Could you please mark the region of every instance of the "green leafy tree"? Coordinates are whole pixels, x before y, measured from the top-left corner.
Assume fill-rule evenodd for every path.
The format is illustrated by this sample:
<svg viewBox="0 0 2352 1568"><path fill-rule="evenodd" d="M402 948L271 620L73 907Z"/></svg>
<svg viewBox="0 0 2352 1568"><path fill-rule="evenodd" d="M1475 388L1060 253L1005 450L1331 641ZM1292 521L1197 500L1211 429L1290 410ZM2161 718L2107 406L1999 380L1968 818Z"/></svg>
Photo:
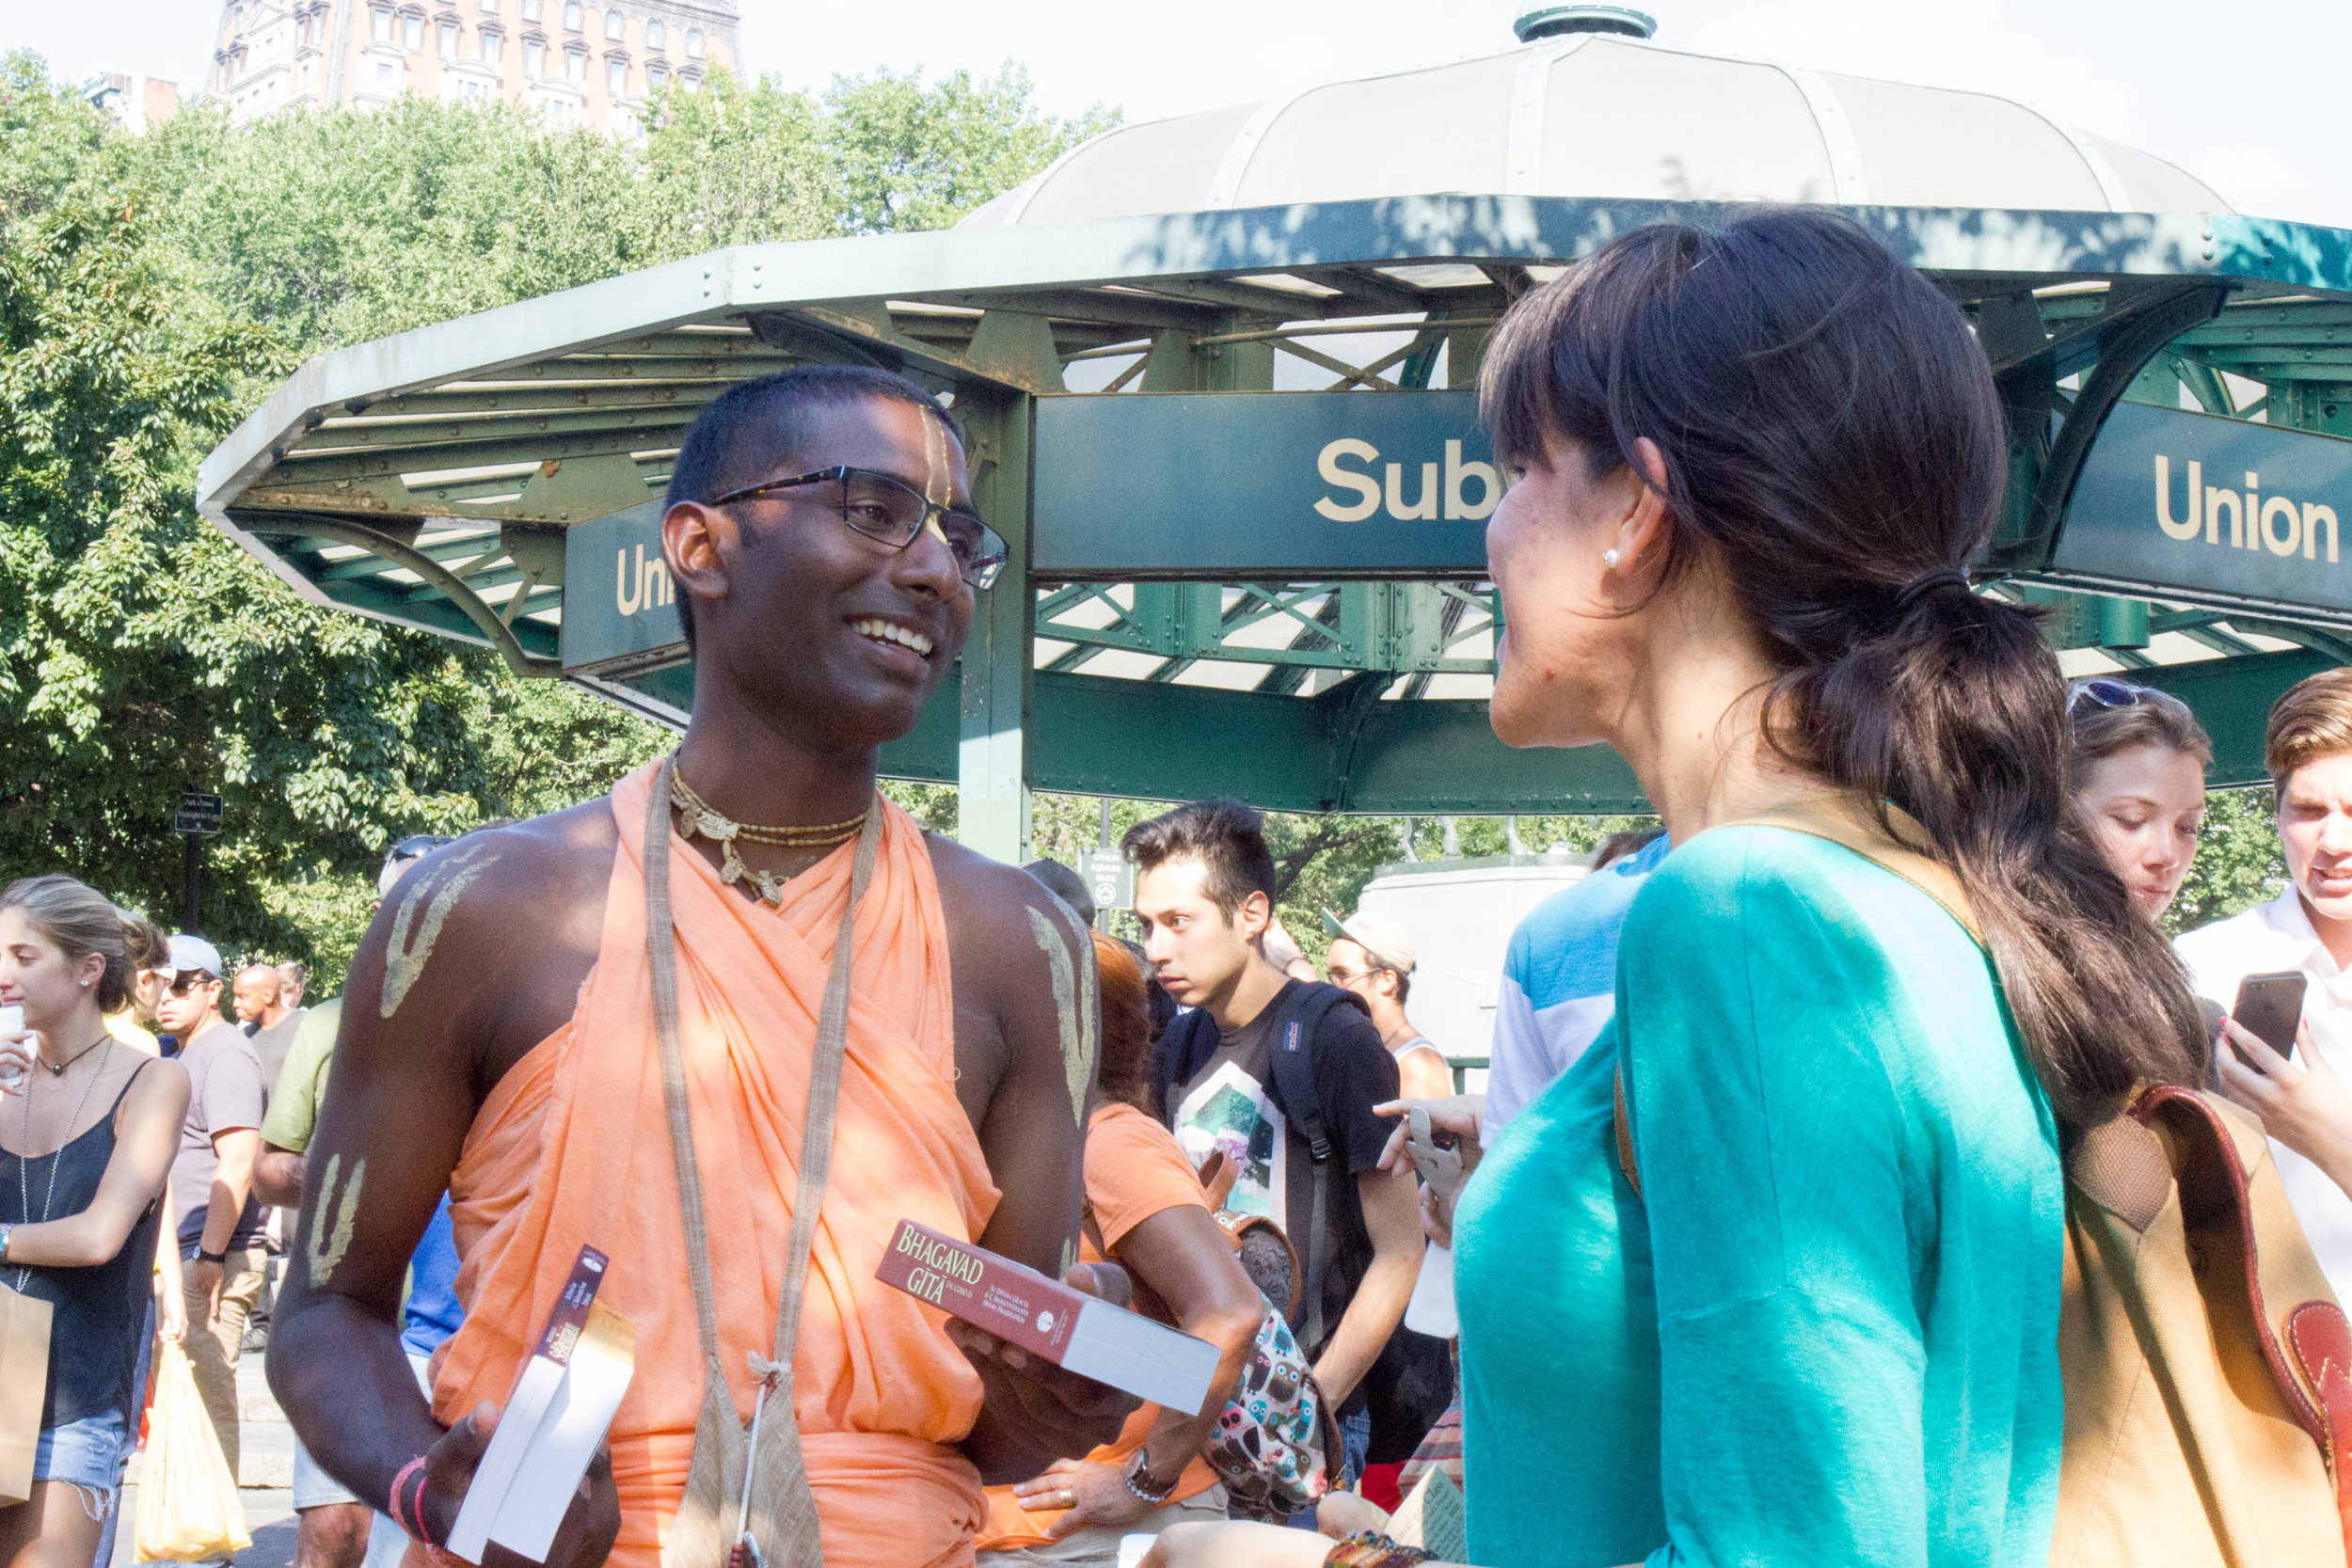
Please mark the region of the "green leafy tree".
<svg viewBox="0 0 2352 1568"><path fill-rule="evenodd" d="M837 77L824 96L833 166L840 182L842 230L850 233L880 233L943 228L1029 177L1080 140L1119 124L1117 112L1099 105L1073 119L1057 119L1036 108L1026 70L1009 63L991 78L959 71L928 87L919 71L901 74L882 69L865 78Z"/></svg>
<svg viewBox="0 0 2352 1568"><path fill-rule="evenodd" d="M785 89L771 77L748 85L723 71L709 79L698 92L673 86L658 94L644 152L647 219L656 249L664 256L685 256L731 245L824 237L841 231L839 185L827 157L822 110L811 94Z"/></svg>
<svg viewBox="0 0 2352 1568"><path fill-rule="evenodd" d="M64 868L167 916L174 909L179 858L168 822L182 789L218 787L230 797L238 831L222 844L218 927L287 950L302 943L271 914L257 880L286 866L292 847L378 819L461 819L468 814L459 719L469 693L447 652L304 604L193 514L190 482L197 454L230 421L253 380L284 368L273 336L232 318L191 287L184 261L166 244L155 196L78 117L95 113L44 86L22 56L9 62L0 110L0 159L29 144L24 167L49 167L48 186L20 182L0 238L0 689L22 716L0 741L0 838L10 871ZM47 157L60 143L82 150L78 161Z"/></svg>
<svg viewBox="0 0 2352 1568"><path fill-rule="evenodd" d="M2274 791L2266 787L2210 792L2196 859L2165 919L2165 929L2173 934L2194 929L2275 897L2284 886L2286 874L2276 830Z"/></svg>

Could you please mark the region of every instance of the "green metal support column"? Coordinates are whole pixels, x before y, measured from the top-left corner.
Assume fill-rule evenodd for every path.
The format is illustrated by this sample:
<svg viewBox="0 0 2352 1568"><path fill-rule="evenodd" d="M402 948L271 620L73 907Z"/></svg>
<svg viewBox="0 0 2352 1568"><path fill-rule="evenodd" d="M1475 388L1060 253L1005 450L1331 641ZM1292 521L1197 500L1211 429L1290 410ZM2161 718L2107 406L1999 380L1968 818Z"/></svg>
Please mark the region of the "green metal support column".
<svg viewBox="0 0 2352 1568"><path fill-rule="evenodd" d="M1033 399L1024 394L989 389L959 398L957 409L973 439L968 458L975 501L1010 547L1009 564L991 592L980 595L961 661L957 836L962 845L1015 865L1026 860L1030 832L1030 802L1025 738L1032 662L1033 594L1027 575Z"/></svg>

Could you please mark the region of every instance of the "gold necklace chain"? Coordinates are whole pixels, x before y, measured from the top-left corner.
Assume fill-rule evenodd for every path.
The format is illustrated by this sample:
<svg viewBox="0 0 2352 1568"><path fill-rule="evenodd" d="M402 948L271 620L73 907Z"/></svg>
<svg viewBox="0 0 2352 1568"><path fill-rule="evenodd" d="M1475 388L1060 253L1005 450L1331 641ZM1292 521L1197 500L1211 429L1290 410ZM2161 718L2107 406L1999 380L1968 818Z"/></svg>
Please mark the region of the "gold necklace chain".
<svg viewBox="0 0 2352 1568"><path fill-rule="evenodd" d="M848 842L862 831L873 807L846 821L824 825L769 827L738 823L712 809L688 785L678 768L672 767L671 801L680 815L679 832L686 837L702 837L719 845L723 852L720 874L723 883L742 882L770 906L780 906L787 879L745 865L737 850L738 840L793 849L828 849Z"/></svg>

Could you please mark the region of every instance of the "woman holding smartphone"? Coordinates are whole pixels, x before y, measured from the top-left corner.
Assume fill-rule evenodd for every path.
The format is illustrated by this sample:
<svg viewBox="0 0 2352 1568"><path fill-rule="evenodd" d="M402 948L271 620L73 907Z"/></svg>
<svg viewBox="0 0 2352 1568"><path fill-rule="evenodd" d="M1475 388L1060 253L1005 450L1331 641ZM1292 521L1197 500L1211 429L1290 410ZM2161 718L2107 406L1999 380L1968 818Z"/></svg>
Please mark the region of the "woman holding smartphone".
<svg viewBox="0 0 2352 1568"><path fill-rule="evenodd" d="M103 1016L122 1006L130 981L121 920L112 904L73 878L53 875L18 880L0 892L0 1006L21 1009L22 1027L0 1031L0 1286L53 1304L47 1381L29 1501L0 1510L0 1563L8 1568L89 1568L104 1523L117 1502L120 1456L135 1416L134 1380L157 1255L158 1202L180 1136L191 1088L181 1065L144 1054L116 1040ZM162 1296L163 1334L177 1339L185 1329L179 1291Z"/></svg>
<svg viewBox="0 0 2352 1568"><path fill-rule="evenodd" d="M2181 973L2068 809L2063 677L2029 612L1971 593L1966 573L2000 515L2009 467L2005 421L1986 361L1961 310L1847 218L1817 209L1763 212L1714 231L1667 225L1632 232L1515 306L1487 350L1481 407L1513 486L1487 525L1488 563L1504 605L1491 723L1515 746L1609 743L1629 760L1677 845L1632 903L1619 950L1613 1022L1488 1148L1454 1219L1470 1560L1513 1568L1747 1562L1918 1568L2042 1568L2050 1551L2064 1418L2057 1343L2064 1220L2059 1140L2115 1107L2136 1080L2201 1081L2205 1040ZM1274 1544L1170 1536L1150 1563L1325 1561ZM1333 1562L1413 1562L1413 1554L1368 1541L1334 1549ZM1955 882L1981 942L1927 888ZM1844 846L1836 835L1913 862L1917 880Z"/></svg>

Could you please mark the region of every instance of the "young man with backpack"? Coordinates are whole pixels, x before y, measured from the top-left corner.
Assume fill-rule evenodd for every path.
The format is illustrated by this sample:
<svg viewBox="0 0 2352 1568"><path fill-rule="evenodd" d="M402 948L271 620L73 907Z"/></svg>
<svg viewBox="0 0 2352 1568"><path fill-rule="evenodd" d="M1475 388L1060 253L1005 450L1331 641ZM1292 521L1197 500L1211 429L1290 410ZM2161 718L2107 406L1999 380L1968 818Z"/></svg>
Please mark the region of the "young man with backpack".
<svg viewBox="0 0 2352 1568"><path fill-rule="evenodd" d="M1295 1331L1327 1399L1341 1410L1351 1471L1361 1472L1378 1402L1387 1441L1410 1447L1445 1406L1451 1384L1425 1390L1408 1347L1391 1352L1422 1255L1413 1171L1377 1168L1390 1126L1372 1108L1398 1095L1398 1071L1360 1000L1339 987L1290 978L1267 960L1260 943L1273 918L1274 868L1257 811L1235 800L1192 802L1128 832L1122 847L1136 867L1135 911L1146 929L1145 950L1162 985L1186 1009L1163 1033L1152 1062L1167 1121L1192 1162L1221 1149L1241 1170L1226 1206L1283 1225L1299 1256L1309 1282Z"/></svg>

